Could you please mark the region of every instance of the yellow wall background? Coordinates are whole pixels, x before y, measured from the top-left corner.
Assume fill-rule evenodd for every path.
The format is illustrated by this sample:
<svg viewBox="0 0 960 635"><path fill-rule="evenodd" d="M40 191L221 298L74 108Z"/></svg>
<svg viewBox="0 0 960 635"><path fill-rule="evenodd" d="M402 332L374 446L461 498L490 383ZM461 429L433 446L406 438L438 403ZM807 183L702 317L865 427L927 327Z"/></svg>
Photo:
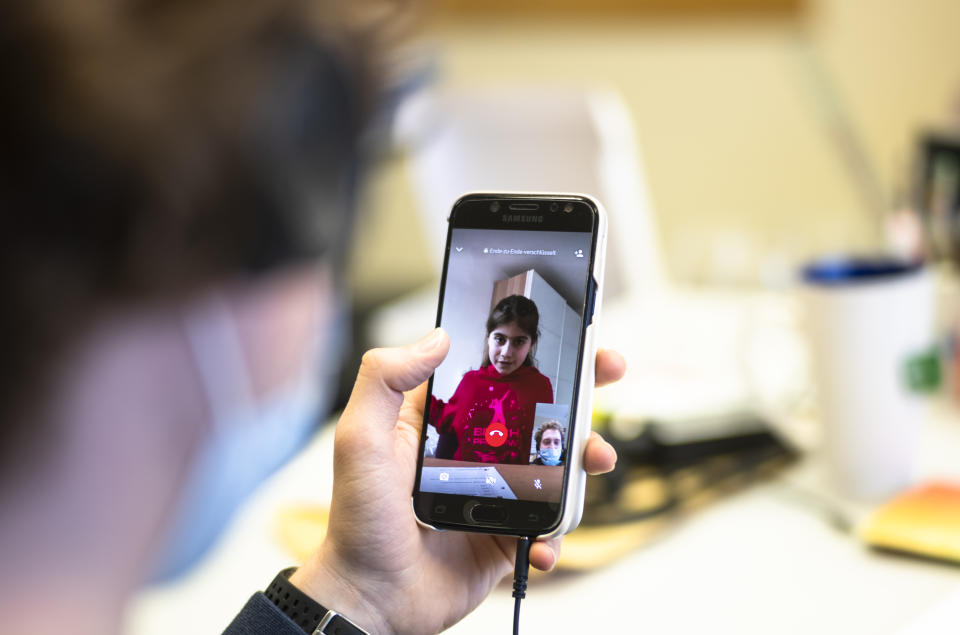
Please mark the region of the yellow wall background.
<svg viewBox="0 0 960 635"><path fill-rule="evenodd" d="M943 125L960 93L960 2L949 0L816 0L770 4L766 12L698 10L696 2L682 4L683 11L609 11L543 9L526 2L523 11L479 7L474 3L443 3L425 22L421 38L436 56L442 84L449 86L519 82L612 87L621 93L632 114L670 275L677 281L698 284L762 284L782 280L804 259L824 252L875 249L880 243L881 219L906 187L916 133L928 126ZM405 250L365 250L353 260L356 300L372 303L433 278L424 250L442 247L423 244L401 153L385 161L377 170L367 193L360 235L365 245L403 243Z"/></svg>

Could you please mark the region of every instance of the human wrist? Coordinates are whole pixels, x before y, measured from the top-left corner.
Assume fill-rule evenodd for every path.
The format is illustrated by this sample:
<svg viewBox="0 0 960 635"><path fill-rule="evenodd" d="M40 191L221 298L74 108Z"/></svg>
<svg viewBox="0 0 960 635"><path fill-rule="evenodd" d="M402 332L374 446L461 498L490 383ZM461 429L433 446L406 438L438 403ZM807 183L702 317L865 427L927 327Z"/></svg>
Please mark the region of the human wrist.
<svg viewBox="0 0 960 635"><path fill-rule="evenodd" d="M309 560L290 575L289 581L308 596L325 607L342 615L371 634L388 633L392 632L387 621L376 605L363 590L363 585L342 566L337 563L337 558L323 553L322 547Z"/></svg>

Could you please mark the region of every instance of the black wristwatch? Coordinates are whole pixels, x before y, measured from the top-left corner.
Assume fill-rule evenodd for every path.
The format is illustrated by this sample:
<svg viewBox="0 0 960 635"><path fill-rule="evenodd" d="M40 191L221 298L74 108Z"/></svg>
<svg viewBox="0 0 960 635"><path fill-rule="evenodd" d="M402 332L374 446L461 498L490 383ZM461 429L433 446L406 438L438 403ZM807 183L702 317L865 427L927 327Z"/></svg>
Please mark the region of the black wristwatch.
<svg viewBox="0 0 960 635"><path fill-rule="evenodd" d="M291 567L280 572L264 592L268 599L307 633L314 635L368 635L370 634L342 615L321 605L288 581L290 576L297 568Z"/></svg>

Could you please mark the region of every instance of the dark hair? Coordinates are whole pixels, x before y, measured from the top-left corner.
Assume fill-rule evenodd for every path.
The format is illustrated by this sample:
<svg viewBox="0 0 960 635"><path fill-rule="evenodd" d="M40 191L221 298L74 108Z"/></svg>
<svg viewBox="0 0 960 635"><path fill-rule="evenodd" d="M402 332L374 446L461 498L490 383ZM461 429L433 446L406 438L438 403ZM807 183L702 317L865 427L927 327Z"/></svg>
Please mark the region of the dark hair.
<svg viewBox="0 0 960 635"><path fill-rule="evenodd" d="M523 363L524 366L534 366L536 346L539 336L539 314L536 304L527 297L520 295L512 295L504 298L498 302L491 312L486 323L486 333L481 364L481 369L490 365L487 340L491 332L499 326L514 323L531 337L531 348Z"/></svg>
<svg viewBox="0 0 960 635"><path fill-rule="evenodd" d="M562 425L557 420L550 420L543 423L537 430L534 436L537 450L539 451L543 433L547 430L555 430L559 431L561 438L561 445L563 445L565 436L565 431Z"/></svg>
<svg viewBox="0 0 960 635"><path fill-rule="evenodd" d="M352 191L360 159L360 135L378 97L374 25L361 23L348 2L312 2L308 0L89 0L85 2L2 3L0 10L0 205L5 220L0 239L0 338L7 372L0 374L0 447L11 448L25 435L24 427L10 422L33 419L51 367L103 312L117 306L175 300L212 283L240 275L253 275L299 259L323 257L339 262L349 232Z"/></svg>

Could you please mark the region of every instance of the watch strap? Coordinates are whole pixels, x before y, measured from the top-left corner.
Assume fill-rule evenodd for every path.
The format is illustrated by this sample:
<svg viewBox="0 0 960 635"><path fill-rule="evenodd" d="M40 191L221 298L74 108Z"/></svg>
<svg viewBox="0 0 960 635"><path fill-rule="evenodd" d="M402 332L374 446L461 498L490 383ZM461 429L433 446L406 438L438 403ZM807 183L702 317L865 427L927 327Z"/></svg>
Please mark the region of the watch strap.
<svg viewBox="0 0 960 635"><path fill-rule="evenodd" d="M303 592L288 580L297 567L292 567L283 570L277 575L264 592L267 598L302 629L312 635L370 635L367 632L342 615L325 607Z"/></svg>

